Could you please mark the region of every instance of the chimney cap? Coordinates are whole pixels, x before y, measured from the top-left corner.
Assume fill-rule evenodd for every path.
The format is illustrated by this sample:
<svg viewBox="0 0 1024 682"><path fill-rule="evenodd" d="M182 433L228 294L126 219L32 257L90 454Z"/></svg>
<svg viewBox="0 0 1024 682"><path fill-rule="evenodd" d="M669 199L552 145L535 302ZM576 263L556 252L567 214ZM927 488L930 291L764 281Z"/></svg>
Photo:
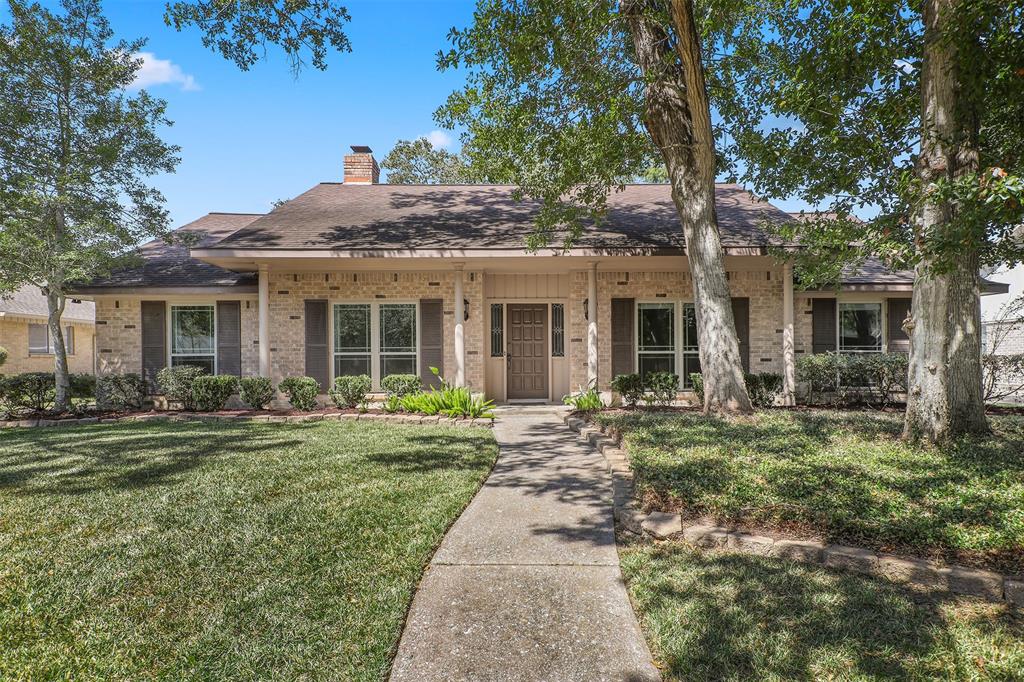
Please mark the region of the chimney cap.
<svg viewBox="0 0 1024 682"><path fill-rule="evenodd" d="M351 149L353 153L360 154L372 154L372 150L369 146L363 145L351 145Z"/></svg>

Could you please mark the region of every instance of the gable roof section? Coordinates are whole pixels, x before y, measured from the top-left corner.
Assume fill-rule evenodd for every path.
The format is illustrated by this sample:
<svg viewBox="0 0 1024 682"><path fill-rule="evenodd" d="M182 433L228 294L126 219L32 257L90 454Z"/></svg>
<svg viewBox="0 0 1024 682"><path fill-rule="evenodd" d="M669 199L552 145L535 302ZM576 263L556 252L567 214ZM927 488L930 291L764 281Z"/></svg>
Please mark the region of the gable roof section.
<svg viewBox="0 0 1024 682"><path fill-rule="evenodd" d="M137 287L171 289L184 289L210 287L252 287L254 292L258 276L254 273L235 272L196 260L190 256L189 247L177 243L169 245L160 238L142 245L137 252L142 261L113 272L108 276L74 288L77 293L101 293L105 290ZM259 218L263 214L211 213L171 232L176 236L194 234L197 241L192 248L204 248L213 245Z"/></svg>
<svg viewBox="0 0 1024 682"><path fill-rule="evenodd" d="M29 285L21 288L9 295L0 296L0 317L8 316L35 319L47 319L49 315L47 299L37 287ZM95 320L95 303L88 301L79 301L68 298L65 304L65 309L61 319L67 322L78 322L92 324Z"/></svg>
<svg viewBox="0 0 1024 682"><path fill-rule="evenodd" d="M380 250L525 249L525 238L532 232L540 204L531 200L515 201L513 185L349 185L323 182L219 242L207 250L233 249L242 250L286 249L291 250ZM682 249L684 243L670 187L662 184L630 185L608 197L608 214L598 225L588 225L575 245L582 248L617 249ZM766 202L760 201L737 184L716 185L716 206L724 247L761 247L769 245L769 237L759 225L764 221L787 221L790 215ZM561 234L555 236L557 246Z"/></svg>

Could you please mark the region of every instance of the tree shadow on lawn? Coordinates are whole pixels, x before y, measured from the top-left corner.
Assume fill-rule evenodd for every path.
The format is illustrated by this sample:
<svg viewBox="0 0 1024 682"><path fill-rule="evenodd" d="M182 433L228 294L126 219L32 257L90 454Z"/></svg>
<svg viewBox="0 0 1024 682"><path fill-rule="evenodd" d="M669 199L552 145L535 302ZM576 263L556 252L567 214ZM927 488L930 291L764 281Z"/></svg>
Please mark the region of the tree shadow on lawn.
<svg viewBox="0 0 1024 682"><path fill-rule="evenodd" d="M493 462L493 455L498 449L492 437L485 432L476 433L462 432L458 434L420 432L415 426L405 426L409 431L402 439L402 445L384 453L367 454L364 459L404 473L429 473L443 470L460 471L481 469L483 460L490 457Z"/></svg>
<svg viewBox="0 0 1024 682"><path fill-rule="evenodd" d="M0 445L0 488L19 494L36 495L78 495L106 489L133 489L175 483L185 474L211 459L229 456L269 454L276 450L294 447L303 443L293 432L298 425L275 425L277 430L261 425L244 427L232 424L146 424L136 423L32 430L6 434Z"/></svg>
<svg viewBox="0 0 1024 682"><path fill-rule="evenodd" d="M963 624L949 626L940 604L878 580L773 559L735 554L705 554L674 544L625 552L623 567L633 597L669 680L754 679L943 678L964 662L977 673L974 655L987 653L984 645L971 652L968 646L951 645L956 627L963 637ZM1024 624L1012 617L993 619L993 613L1006 614L1004 605L967 605L984 610L972 624L980 635L992 636L999 631L1012 642L1024 636ZM1004 666L1013 662L997 654L993 657ZM1018 665L1024 658L1024 650L1016 649Z"/></svg>

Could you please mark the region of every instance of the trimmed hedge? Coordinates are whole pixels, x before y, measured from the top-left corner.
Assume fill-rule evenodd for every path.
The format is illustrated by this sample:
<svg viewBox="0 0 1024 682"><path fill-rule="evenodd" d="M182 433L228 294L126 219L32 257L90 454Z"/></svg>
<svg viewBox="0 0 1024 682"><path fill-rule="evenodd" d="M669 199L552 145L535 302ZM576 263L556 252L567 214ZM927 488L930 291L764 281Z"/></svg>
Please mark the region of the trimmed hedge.
<svg viewBox="0 0 1024 682"><path fill-rule="evenodd" d="M145 384L140 374L134 373L120 375L112 375L101 377L97 380L97 404L102 407L113 409L136 409L141 408L145 395Z"/></svg>
<svg viewBox="0 0 1024 682"><path fill-rule="evenodd" d="M279 388L286 396L293 407L301 411L310 411L316 408L320 387L318 382L310 377L287 377L279 384Z"/></svg>
<svg viewBox="0 0 1024 682"><path fill-rule="evenodd" d="M193 395L193 385L196 379L205 374L205 370L199 367L185 365L176 367L166 367L160 370L157 375L157 381L168 401L180 402L184 410L194 411L196 406Z"/></svg>
<svg viewBox="0 0 1024 682"><path fill-rule="evenodd" d="M829 352L798 356L796 363L797 379L807 387L806 400L813 403L821 402L834 405L861 403L886 405L891 401L894 393L906 393L909 357L903 353L873 353L845 354Z"/></svg>
<svg viewBox="0 0 1024 682"><path fill-rule="evenodd" d="M641 376L635 372L631 374L624 374L615 376L610 385L613 391L619 394L624 404L629 407L635 407L643 398L645 390L645 386Z"/></svg>
<svg viewBox="0 0 1024 682"><path fill-rule="evenodd" d="M384 377L381 382L381 387L389 398L394 396L400 399L407 395L416 393L422 390L422 381L419 376L412 374L392 374Z"/></svg>
<svg viewBox="0 0 1024 682"><path fill-rule="evenodd" d="M268 405L273 399L274 395L274 387L270 378L259 376L242 377L239 381L239 388L240 398L245 404L254 409L262 409Z"/></svg>
<svg viewBox="0 0 1024 682"><path fill-rule="evenodd" d="M372 378L364 374L354 376L340 376L335 378L334 384L328 393L332 401L339 407L353 408L364 403L372 387Z"/></svg>
<svg viewBox="0 0 1024 682"><path fill-rule="evenodd" d="M233 375L204 375L196 378L192 383L193 401L197 408L202 411L217 411L223 409L229 399L238 390L238 378Z"/></svg>
<svg viewBox="0 0 1024 682"><path fill-rule="evenodd" d="M49 372L32 372L12 375L0 378L0 402L7 411L26 409L37 411L43 411L52 406L55 398L55 381L54 374Z"/></svg>

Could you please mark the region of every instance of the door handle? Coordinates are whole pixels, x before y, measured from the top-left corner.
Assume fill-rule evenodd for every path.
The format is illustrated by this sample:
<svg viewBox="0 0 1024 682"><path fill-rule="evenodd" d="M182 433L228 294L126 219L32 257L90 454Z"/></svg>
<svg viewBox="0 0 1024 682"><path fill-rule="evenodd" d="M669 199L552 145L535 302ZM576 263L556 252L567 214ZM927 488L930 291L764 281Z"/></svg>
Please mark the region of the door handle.
<svg viewBox="0 0 1024 682"><path fill-rule="evenodd" d="M506 352L506 363L507 367L510 367L511 363L511 353Z"/></svg>

